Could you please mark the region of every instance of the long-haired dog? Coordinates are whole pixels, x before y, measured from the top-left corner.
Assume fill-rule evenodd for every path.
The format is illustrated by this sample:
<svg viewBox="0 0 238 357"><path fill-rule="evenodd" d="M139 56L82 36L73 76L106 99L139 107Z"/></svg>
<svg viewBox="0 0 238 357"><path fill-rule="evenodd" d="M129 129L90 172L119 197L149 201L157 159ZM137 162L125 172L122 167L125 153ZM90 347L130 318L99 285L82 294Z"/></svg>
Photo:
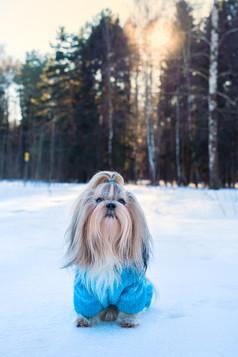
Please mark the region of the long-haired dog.
<svg viewBox="0 0 238 357"><path fill-rule="evenodd" d="M75 266L76 270L74 285L74 305L77 316L76 327L86 327L94 325L100 321L116 321L121 327L136 327L139 323L138 316L141 311L150 306L154 289L145 276L147 267L151 253L151 238L143 212L137 200L133 194L126 191L124 187L124 181L121 175L115 172L103 171L93 176L86 189L79 197L74 208L71 223L67 232L68 240L67 259L66 266Z"/></svg>

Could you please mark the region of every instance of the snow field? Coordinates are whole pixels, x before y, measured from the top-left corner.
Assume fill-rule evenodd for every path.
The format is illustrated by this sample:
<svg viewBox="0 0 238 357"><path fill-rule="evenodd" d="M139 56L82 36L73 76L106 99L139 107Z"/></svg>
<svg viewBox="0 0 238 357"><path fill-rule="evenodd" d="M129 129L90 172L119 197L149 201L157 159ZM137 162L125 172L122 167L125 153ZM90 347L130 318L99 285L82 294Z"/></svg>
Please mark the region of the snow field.
<svg viewBox="0 0 238 357"><path fill-rule="evenodd" d="M54 184L50 186L43 183L30 183L4 181L0 183L0 277L1 281L0 308L1 323L0 332L0 357L65 357L112 356L209 357L221 357L238 356L238 196L238 191L234 190L211 191L204 189L147 187L128 185L127 189L136 195L144 210L154 241L154 255L147 274L159 291L159 298L150 309L141 315L141 325L134 330L123 329L112 323L102 323L94 328L78 329L73 325L74 314L72 301L73 291L73 273L60 268L63 262L63 237L69 221L71 206L85 185L69 184Z"/></svg>

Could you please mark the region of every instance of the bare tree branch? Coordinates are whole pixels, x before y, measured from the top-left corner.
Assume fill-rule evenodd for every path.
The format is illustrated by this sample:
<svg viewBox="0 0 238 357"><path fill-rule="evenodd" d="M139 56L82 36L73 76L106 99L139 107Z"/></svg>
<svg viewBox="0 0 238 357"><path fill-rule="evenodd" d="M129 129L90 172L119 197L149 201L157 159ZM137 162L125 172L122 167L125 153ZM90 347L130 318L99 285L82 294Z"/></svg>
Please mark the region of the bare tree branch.
<svg viewBox="0 0 238 357"><path fill-rule="evenodd" d="M238 101L238 97L234 100L233 101L230 97L223 93L219 91L217 91L217 94L227 100L231 105L236 106Z"/></svg>
<svg viewBox="0 0 238 357"><path fill-rule="evenodd" d="M235 29L228 30L221 38L219 42L218 47L219 48L226 37L230 34L236 32L238 32L238 28L233 28Z"/></svg>

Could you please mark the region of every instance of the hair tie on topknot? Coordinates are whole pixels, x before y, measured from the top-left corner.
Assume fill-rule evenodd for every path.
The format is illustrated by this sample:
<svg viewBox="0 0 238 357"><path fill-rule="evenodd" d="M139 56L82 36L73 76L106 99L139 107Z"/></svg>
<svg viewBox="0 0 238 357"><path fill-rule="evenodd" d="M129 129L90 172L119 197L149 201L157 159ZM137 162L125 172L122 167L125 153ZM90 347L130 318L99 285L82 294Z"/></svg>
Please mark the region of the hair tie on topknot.
<svg viewBox="0 0 238 357"><path fill-rule="evenodd" d="M124 185L124 180L122 176L119 173L111 171L102 171L97 173L93 176L88 184L88 189L94 189L99 185L105 183L115 183L120 185Z"/></svg>

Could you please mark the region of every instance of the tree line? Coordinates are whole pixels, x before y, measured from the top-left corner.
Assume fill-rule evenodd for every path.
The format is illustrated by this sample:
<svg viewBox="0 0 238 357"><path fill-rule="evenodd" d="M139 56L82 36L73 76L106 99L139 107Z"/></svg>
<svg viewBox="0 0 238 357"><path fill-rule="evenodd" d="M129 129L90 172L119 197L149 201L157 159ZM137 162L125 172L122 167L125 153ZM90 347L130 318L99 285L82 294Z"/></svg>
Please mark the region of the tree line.
<svg viewBox="0 0 238 357"><path fill-rule="evenodd" d="M199 22L195 20L193 7L186 0L178 0L175 5L175 14L169 25L170 38L168 46L159 54L151 40L151 35L161 18L152 11L148 2L137 0L136 5L142 19L130 18L123 28L110 10L102 11L92 22L85 25L77 35L68 33L63 27L59 29L55 42L52 46L53 55L43 56L35 52L27 53L25 62L20 65L15 64L4 56L0 57L0 179L19 178L52 181L73 181L86 182L96 170L113 169L122 173L127 180L150 179L153 184L174 182L183 185L204 183L212 188L225 187L234 187L238 180L238 5L236 0L215 0L208 17ZM21 114L20 121L9 121L9 86L14 82L18 86ZM162 32L156 35L163 36Z"/></svg>

